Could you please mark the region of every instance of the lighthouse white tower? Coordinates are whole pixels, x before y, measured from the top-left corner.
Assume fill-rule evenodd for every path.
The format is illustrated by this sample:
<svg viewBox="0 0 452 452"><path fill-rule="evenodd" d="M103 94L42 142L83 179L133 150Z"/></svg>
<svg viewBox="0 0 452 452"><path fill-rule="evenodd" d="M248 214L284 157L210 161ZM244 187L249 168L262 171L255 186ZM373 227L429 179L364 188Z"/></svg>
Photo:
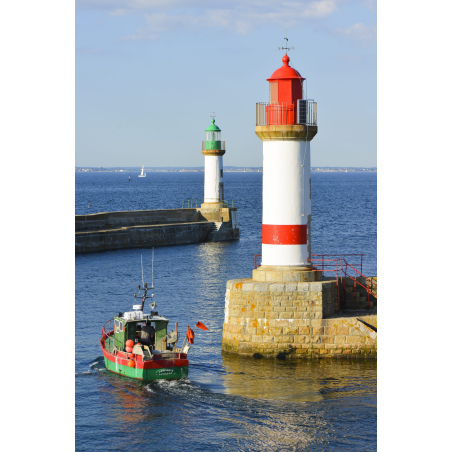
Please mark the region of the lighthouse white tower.
<svg viewBox="0 0 452 452"><path fill-rule="evenodd" d="M256 133L263 142L263 207L262 230L262 266L276 266L306 268L307 271L311 266L311 185L310 162L310 142L317 133L316 102L304 99L303 86L304 78L293 68L289 65L289 57L286 52L282 59L283 66L276 70L269 79L269 102L256 104Z"/></svg>
<svg viewBox="0 0 452 452"><path fill-rule="evenodd" d="M210 126L205 130L206 134L206 141L202 141L202 152L205 157L204 201L201 208L222 208L224 204L223 163L223 156L225 153L225 142L221 140L221 130L216 124L213 116Z"/></svg>

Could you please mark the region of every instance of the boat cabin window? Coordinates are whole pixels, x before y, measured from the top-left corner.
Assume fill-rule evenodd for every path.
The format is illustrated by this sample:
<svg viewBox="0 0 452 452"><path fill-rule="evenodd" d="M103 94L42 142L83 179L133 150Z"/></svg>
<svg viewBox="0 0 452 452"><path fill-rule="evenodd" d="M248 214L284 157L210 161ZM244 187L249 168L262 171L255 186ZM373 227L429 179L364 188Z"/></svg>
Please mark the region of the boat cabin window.
<svg viewBox="0 0 452 452"><path fill-rule="evenodd" d="M154 323L148 323L150 324L142 323L138 325L137 326L137 335L138 341L142 343L143 345L147 345L150 346L155 344L155 328Z"/></svg>
<svg viewBox="0 0 452 452"><path fill-rule="evenodd" d="M115 324L114 329L115 333L123 332L123 322L116 319L115 320Z"/></svg>

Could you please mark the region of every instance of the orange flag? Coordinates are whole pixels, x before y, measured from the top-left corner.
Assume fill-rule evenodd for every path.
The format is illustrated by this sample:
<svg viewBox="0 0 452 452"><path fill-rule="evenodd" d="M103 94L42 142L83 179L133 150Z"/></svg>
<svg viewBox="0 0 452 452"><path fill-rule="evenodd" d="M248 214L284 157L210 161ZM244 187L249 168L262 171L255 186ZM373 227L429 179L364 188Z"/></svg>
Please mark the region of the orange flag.
<svg viewBox="0 0 452 452"><path fill-rule="evenodd" d="M196 325L199 328L207 331L208 329L204 324L198 321Z"/></svg>
<svg viewBox="0 0 452 452"><path fill-rule="evenodd" d="M187 329L187 338L189 343L193 345L194 343L194 333L192 329L188 326Z"/></svg>

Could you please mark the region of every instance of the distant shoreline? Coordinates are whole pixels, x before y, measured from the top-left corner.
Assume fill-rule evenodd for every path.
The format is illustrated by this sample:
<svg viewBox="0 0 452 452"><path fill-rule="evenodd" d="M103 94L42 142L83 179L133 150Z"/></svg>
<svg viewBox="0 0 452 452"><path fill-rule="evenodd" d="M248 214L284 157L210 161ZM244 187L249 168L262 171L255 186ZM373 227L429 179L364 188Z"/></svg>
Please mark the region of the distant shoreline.
<svg viewBox="0 0 452 452"><path fill-rule="evenodd" d="M313 167L310 172L377 172L377 168L373 167L368 168L364 167ZM140 173L142 168L117 168L79 167L75 167L75 172L105 172L128 173ZM163 172L167 173L174 172L204 172L204 168L145 168L145 172ZM236 172L240 173L247 172L262 172L262 168L229 168L225 167L223 172Z"/></svg>

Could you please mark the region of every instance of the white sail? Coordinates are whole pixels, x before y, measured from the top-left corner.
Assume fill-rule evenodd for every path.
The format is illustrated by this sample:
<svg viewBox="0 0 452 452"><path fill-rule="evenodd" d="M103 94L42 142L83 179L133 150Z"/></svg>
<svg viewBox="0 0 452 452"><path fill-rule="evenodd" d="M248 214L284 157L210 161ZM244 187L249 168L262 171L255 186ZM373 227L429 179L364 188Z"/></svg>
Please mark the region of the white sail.
<svg viewBox="0 0 452 452"><path fill-rule="evenodd" d="M141 174L137 177L146 177L146 173L144 169L144 164L142 167Z"/></svg>

